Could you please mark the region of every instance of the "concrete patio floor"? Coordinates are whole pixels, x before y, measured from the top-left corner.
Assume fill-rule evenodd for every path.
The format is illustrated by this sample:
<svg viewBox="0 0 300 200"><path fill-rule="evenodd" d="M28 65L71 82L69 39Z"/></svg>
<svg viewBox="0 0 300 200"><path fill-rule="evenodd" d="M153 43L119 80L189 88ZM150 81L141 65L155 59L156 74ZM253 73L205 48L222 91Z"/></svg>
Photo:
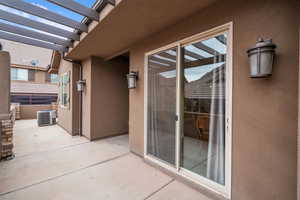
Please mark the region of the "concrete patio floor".
<svg viewBox="0 0 300 200"><path fill-rule="evenodd" d="M0 162L0 200L22 200L26 199L35 200L107 200L175 200L210 200L197 191L181 183L167 175L145 163L143 159L129 152L127 135L121 136L90 142L86 139L81 137L72 137L57 125L46 127L37 127L35 120L16 121L15 130L15 148L16 158L10 161Z"/></svg>

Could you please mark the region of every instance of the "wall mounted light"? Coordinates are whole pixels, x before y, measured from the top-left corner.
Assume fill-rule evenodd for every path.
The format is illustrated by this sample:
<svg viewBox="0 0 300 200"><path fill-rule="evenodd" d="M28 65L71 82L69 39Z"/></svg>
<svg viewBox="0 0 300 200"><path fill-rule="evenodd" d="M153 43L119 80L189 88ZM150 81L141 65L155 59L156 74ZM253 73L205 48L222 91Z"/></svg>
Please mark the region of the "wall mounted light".
<svg viewBox="0 0 300 200"><path fill-rule="evenodd" d="M128 88L131 89L132 89L136 88L137 84L138 76L138 72L131 71L128 75L127 73Z"/></svg>
<svg viewBox="0 0 300 200"><path fill-rule="evenodd" d="M253 78L263 78L268 77L272 75L272 71L275 54L276 45L272 43L272 40L264 40L261 38L259 38L258 42L257 42L255 47L252 48L247 51L249 59L250 69L250 77Z"/></svg>
<svg viewBox="0 0 300 200"><path fill-rule="evenodd" d="M84 80L78 80L77 83L77 90L78 92L82 92L84 89L86 85L86 81Z"/></svg>

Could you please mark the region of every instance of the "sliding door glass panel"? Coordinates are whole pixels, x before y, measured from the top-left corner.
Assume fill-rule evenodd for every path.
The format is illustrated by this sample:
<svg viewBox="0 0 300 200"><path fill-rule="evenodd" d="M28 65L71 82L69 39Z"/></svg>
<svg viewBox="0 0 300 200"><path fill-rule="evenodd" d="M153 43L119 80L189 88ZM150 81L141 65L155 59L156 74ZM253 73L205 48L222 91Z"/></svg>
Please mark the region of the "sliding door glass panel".
<svg viewBox="0 0 300 200"><path fill-rule="evenodd" d="M226 42L227 38L225 33L219 36L191 44L182 48L184 73L184 96L183 131L181 157L181 163L182 167L197 174L223 185L225 184L225 101L226 93L225 89L226 77L226 55L227 47Z"/></svg>
<svg viewBox="0 0 300 200"><path fill-rule="evenodd" d="M175 122L176 110L176 73L177 53L177 49L173 48L150 56L148 58L148 121L147 127L148 129L147 140L147 153L175 166L175 134L176 126Z"/></svg>

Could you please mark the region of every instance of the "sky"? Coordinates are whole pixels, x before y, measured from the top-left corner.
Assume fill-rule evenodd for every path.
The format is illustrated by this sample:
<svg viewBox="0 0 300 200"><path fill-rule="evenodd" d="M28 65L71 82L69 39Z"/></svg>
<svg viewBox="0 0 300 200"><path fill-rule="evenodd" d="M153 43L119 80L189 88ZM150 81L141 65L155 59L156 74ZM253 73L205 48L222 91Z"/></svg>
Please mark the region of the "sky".
<svg viewBox="0 0 300 200"><path fill-rule="evenodd" d="M78 14L69 10L56 5L45 0L22 0L24 1L40 7L47 10L52 11L63 16L70 18L76 21L81 22L84 17L84 16ZM16 14L37 21L50 25L61 28L68 31L73 31L75 30L71 28L39 17L25 13L21 11L15 9L0 5L0 10L2 10ZM83 5L88 7L92 7L97 0L73 0ZM5 21L0 19L0 22L9 24L27 29L33 30L39 32L50 35L54 36L56 36L52 34L37 30L17 24Z"/></svg>
<svg viewBox="0 0 300 200"><path fill-rule="evenodd" d="M81 22L84 17L74 12L51 3L45 0L23 0L23 1L53 12L72 19L76 21ZM39 17L11 8L1 5L0 6L0 10L4 10L4 11L19 15L26 18L51 25L69 31L73 31L75 30L71 28ZM17 24L0 19L0 22L20 27L41 33L49 35L63 39L68 39L62 37L45 32L28 27ZM43 58L31 56L30 54L30 57L23 56L22 58L18 59L16 64L21 64L30 65L30 61L35 60L39 61L39 60ZM92 7L97 0L73 0L83 5L88 7ZM2 48L7 48L13 45L10 45L12 44L5 46ZM1 43L5 44L5 41L1 41ZM0 30L0 32L4 32L6 31ZM15 35L17 34L10 33L10 34ZM49 61L50 63L50 59L49 57Z"/></svg>
<svg viewBox="0 0 300 200"><path fill-rule="evenodd" d="M56 5L49 2L45 0L22 0L28 2L43 8L47 9L51 11L53 11L62 15L68 17L72 19L80 22L83 18L84 17L73 12ZM83 5L88 7L92 7L94 3L97 0L73 0Z"/></svg>

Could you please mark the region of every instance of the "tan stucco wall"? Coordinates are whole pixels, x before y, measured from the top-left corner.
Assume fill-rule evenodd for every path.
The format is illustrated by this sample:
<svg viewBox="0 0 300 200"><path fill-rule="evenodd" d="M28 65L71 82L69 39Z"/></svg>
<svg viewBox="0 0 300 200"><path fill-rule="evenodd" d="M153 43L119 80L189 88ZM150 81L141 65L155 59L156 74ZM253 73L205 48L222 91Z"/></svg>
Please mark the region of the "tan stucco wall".
<svg viewBox="0 0 300 200"><path fill-rule="evenodd" d="M37 111L50 110L52 109L52 106L50 105L20 105L20 113L21 119L36 119L37 117Z"/></svg>
<svg viewBox="0 0 300 200"><path fill-rule="evenodd" d="M11 56L11 63L21 65L32 66L31 61L33 60L37 61L37 66L45 68L50 64L51 54L52 56L52 50L47 49L33 46L16 42L0 39L0 42L3 48L3 50L10 52Z"/></svg>
<svg viewBox="0 0 300 200"><path fill-rule="evenodd" d="M35 82L40 83L45 83L46 81L46 73L48 72L40 71L35 71Z"/></svg>
<svg viewBox="0 0 300 200"><path fill-rule="evenodd" d="M297 199L300 200L300 100L299 102L300 96L300 69L299 71L298 78L299 76L298 83L299 81L298 88L298 132L297 149L297 162L298 160L297 167L297 173L298 171L297 178ZM298 53L299 59L299 70L300 68L300 38L299 41L299 49ZM299 34L299 39L300 37L300 18L299 20L298 26Z"/></svg>
<svg viewBox="0 0 300 200"><path fill-rule="evenodd" d="M10 105L10 56L9 52L4 51L0 51L0 116L2 115L6 115L9 113Z"/></svg>
<svg viewBox="0 0 300 200"><path fill-rule="evenodd" d="M122 60L118 60L104 61L95 57L93 57L83 62L83 76L87 81L86 89L83 95L83 134L87 137L92 140L121 134L128 133L128 109L129 104L128 99L129 98L128 93L126 77L129 68L127 63Z"/></svg>
<svg viewBox="0 0 300 200"><path fill-rule="evenodd" d="M83 70L83 75L82 73L83 80L86 80L86 86L84 91L82 95L82 115L84 120L82 120L82 134L86 137L90 139L91 139L91 100L92 82L91 78L92 66L92 59L88 59L82 62Z"/></svg>
<svg viewBox="0 0 300 200"><path fill-rule="evenodd" d="M297 117L298 95L298 65L299 59L298 54L299 50L298 43L299 38L298 27L298 8L295 1L267 0L241 1L235 0L233 1L224 1L214 4L177 24L173 25L135 45L130 51L130 69L139 71L140 77L138 88L130 92L130 118L129 123L130 147L132 151L141 155L143 154L144 114L143 110L144 102L144 56L145 52L158 48L178 40L210 29L217 26L233 21L234 25L233 56L233 122L232 133L233 137L232 146L232 200L267 200L282 199L291 200L296 199L297 167ZM268 79L253 79L249 78L248 62L246 50L254 45L258 37L271 38L278 46L273 76Z"/></svg>
<svg viewBox="0 0 300 200"><path fill-rule="evenodd" d="M10 55L9 53L4 51L0 51L0 120L2 119L6 119L9 117L10 105ZM0 143L0 159L2 156L2 142L1 142ZM1 141L1 134L1 129L0 132L0 141Z"/></svg>
<svg viewBox="0 0 300 200"><path fill-rule="evenodd" d="M71 89L70 87L71 93L71 105L70 105L72 109L72 135L78 135L79 133L79 118L80 120L79 111L79 107L80 109L79 102L79 92L77 91L77 87L76 83L79 79L79 70L80 66L77 64L73 64L72 73L71 71L72 76L71 81Z"/></svg>
<svg viewBox="0 0 300 200"><path fill-rule="evenodd" d="M78 111L79 113L78 93L76 90L76 81L78 80L79 74L79 70L78 66L64 60L60 61L59 74L60 76L67 72L70 72L70 104L68 108L63 107L59 105L58 106L58 124L66 130L72 135L77 135L79 132L78 122L79 120L79 116Z"/></svg>

